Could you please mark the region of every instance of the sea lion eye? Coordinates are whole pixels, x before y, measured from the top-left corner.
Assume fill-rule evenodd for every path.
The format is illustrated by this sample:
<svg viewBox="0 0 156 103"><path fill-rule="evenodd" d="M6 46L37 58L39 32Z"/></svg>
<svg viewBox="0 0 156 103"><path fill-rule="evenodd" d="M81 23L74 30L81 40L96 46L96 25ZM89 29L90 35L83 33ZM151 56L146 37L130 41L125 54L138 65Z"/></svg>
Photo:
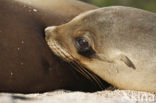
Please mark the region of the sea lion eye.
<svg viewBox="0 0 156 103"><path fill-rule="evenodd" d="M90 41L89 43L87 39L83 37L80 37L75 39L75 44L77 48L78 51L77 52L81 55L85 57L90 58L94 55L92 54L95 54L95 52L92 48L90 44Z"/></svg>
<svg viewBox="0 0 156 103"><path fill-rule="evenodd" d="M79 51L84 52L89 50L90 48L90 46L87 40L83 37L79 38L76 38L76 47L77 47Z"/></svg>

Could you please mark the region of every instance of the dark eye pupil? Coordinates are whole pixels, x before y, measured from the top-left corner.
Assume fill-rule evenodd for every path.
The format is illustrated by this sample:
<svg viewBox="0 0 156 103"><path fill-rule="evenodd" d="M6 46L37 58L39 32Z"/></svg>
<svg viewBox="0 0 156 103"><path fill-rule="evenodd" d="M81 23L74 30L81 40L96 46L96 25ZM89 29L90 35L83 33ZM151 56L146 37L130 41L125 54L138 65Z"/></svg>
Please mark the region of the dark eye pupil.
<svg viewBox="0 0 156 103"><path fill-rule="evenodd" d="M76 45L80 51L87 51L89 49L89 45L88 41L84 38L77 38L76 41Z"/></svg>
<svg viewBox="0 0 156 103"><path fill-rule="evenodd" d="M95 54L95 52L91 47L91 46L87 40L86 38L82 37L80 38L76 38L75 40L76 46L78 51L77 52L81 55L88 58L92 58L90 57Z"/></svg>
<svg viewBox="0 0 156 103"><path fill-rule="evenodd" d="M79 41L78 41L81 47L84 48L88 47L88 42L84 39L79 39Z"/></svg>

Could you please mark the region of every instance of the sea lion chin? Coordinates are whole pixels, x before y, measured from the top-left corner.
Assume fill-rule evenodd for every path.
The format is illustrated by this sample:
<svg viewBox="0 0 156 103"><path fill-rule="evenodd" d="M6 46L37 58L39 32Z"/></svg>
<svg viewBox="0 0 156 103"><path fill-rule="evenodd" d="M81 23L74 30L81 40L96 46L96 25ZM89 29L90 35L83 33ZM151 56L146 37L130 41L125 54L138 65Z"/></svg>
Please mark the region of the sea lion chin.
<svg viewBox="0 0 156 103"><path fill-rule="evenodd" d="M81 14L73 19L69 23L54 27L49 27L45 29L46 35L46 40L48 44L51 49L56 55L61 57L65 60L69 62L75 62L80 65L82 65L99 76L104 80L120 89L139 90L141 91L156 92L156 54L156 14L150 12L135 8L118 6L112 7L106 7L94 10L89 11Z"/></svg>

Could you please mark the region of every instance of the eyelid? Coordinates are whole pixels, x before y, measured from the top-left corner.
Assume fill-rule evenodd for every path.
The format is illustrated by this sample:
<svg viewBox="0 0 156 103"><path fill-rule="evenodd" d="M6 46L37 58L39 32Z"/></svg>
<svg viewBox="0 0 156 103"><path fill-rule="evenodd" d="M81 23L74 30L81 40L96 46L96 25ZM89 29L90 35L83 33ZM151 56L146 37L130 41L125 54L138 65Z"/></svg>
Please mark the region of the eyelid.
<svg viewBox="0 0 156 103"><path fill-rule="evenodd" d="M95 39L96 36L95 35L93 32L87 30L83 32L85 32L85 35L83 36L87 36L92 39Z"/></svg>
<svg viewBox="0 0 156 103"><path fill-rule="evenodd" d="M95 46L94 41L95 43L95 37L93 33L89 32L87 33L82 37L85 37L92 48L94 50L95 50Z"/></svg>
<svg viewBox="0 0 156 103"><path fill-rule="evenodd" d="M83 38L84 38L88 41L89 45L91 41L89 36L88 35L84 35Z"/></svg>

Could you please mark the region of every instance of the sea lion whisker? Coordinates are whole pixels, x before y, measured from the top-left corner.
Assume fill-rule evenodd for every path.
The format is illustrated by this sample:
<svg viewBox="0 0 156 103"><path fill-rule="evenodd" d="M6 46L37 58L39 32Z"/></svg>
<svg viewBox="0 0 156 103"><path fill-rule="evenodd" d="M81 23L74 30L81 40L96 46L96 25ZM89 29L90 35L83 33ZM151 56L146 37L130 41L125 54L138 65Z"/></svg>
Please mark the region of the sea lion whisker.
<svg viewBox="0 0 156 103"><path fill-rule="evenodd" d="M65 54L56 44L52 46L55 46L55 48L53 48L56 53L63 57L66 57L66 59L71 59L66 55ZM72 61L73 64L69 63L69 65L71 65L74 69L80 73L85 77L90 80L90 78L87 74L83 72L79 69L78 69L73 65L74 63ZM60 51L62 52L57 52ZM59 50L58 51L58 49L59 49Z"/></svg>
<svg viewBox="0 0 156 103"><path fill-rule="evenodd" d="M67 60L67 57L69 59L62 51L61 53L57 51L60 51L56 49L60 49L55 45L52 46L55 46L55 48L52 47L53 51L55 52L62 57L64 57L65 56ZM78 69L75 69L75 66L73 64L69 63L68 64L70 65L78 72L88 79L88 77L86 77L86 75ZM62 59L66 60L64 58L60 58ZM72 71L74 70L72 69L71 69Z"/></svg>
<svg viewBox="0 0 156 103"><path fill-rule="evenodd" d="M92 82L93 82L92 79L89 77L90 76L78 67L77 67L73 61L72 64L69 63L77 71L81 74L86 78ZM72 65L73 64L73 65Z"/></svg>
<svg viewBox="0 0 156 103"><path fill-rule="evenodd" d="M102 82L92 73L91 73L87 70L85 69L87 68L85 68L78 63L78 61L76 61L76 57L75 59L71 54L67 54L69 55L73 58L72 61L73 59L72 63L74 63L74 64L77 68L78 69L82 72L80 73L84 72L82 73L85 74L85 78L87 75L87 79L91 80L91 82L92 82L95 83L93 82L97 83L97 84L100 88L101 89L105 89L102 87L104 87ZM62 54L63 52L64 54L66 57L66 58L71 59L66 55L65 54L64 52L65 51L63 51L61 50L62 49L57 46L59 50L60 49L61 52L62 51ZM95 85L95 84L94 83L94 85Z"/></svg>
<svg viewBox="0 0 156 103"><path fill-rule="evenodd" d="M76 66L75 62L72 61L72 64L70 63L69 64L73 67L73 66L75 70L82 74L84 77L86 77L88 80L91 80L91 78L88 76L88 74L85 73L84 71L81 70L78 66ZM60 52L56 52L59 53L59 55L64 55L64 56L61 57L64 57L65 56L66 57L66 59L70 59L67 55L65 55L65 53L61 50L62 49L55 45L57 47L57 49L60 49L56 51L61 51L62 54L60 54ZM56 49L55 49L56 50ZM73 65L72 65L73 64ZM75 65L75 66L74 65Z"/></svg>
<svg viewBox="0 0 156 103"><path fill-rule="evenodd" d="M76 60L71 54L71 56L75 62L81 69L82 70L90 76L98 85L102 90L103 88L104 87L102 82L97 78L95 74L91 73L85 68L78 63L78 61L76 61Z"/></svg>
<svg viewBox="0 0 156 103"><path fill-rule="evenodd" d="M51 42L47 44L51 44L48 46L50 46L53 52L56 52L54 53L58 55L58 57L61 57L61 59L66 60L64 59L64 55L62 55L62 53L57 49L59 49L57 45L56 46L55 42Z"/></svg>
<svg viewBox="0 0 156 103"><path fill-rule="evenodd" d="M87 68L85 68L79 64L77 63L78 66L80 66L80 68L92 78L98 85L101 89L105 89L102 87L104 87L102 82L97 78L95 74L91 73L87 70L85 69Z"/></svg>
<svg viewBox="0 0 156 103"><path fill-rule="evenodd" d="M95 76L91 76L93 75L88 72L84 71L85 69L84 67L83 69L79 67L81 66L78 64L76 63L78 62L73 61L71 62L75 65L71 65L71 63L69 63L73 68L74 66L74 69L80 73L89 80L95 85L95 81L101 89L103 89L97 80L96 78L95 80ZM56 50L59 55L64 55L61 57L64 57L65 55L66 59L70 59L58 45L56 45L56 41L53 46L54 46L56 47L52 49L55 49L55 52ZM70 55L73 59L74 59L72 55ZM58 52L59 51L61 52ZM69 55L69 54L68 53L68 55Z"/></svg>
<svg viewBox="0 0 156 103"><path fill-rule="evenodd" d="M74 69L81 71L82 74L86 74L84 76L89 80L95 85L97 85L94 83L96 83L94 79L91 77L93 76L91 76L81 68L76 64L76 62L71 62L73 63L74 63L74 64L76 68Z"/></svg>
<svg viewBox="0 0 156 103"><path fill-rule="evenodd" d="M83 69L74 61L71 62L75 65L76 68L74 69L79 70L82 74L86 74L84 76L94 84L94 85L98 84L99 85L92 75L93 74L89 74L89 73L84 71L84 69ZM97 84L95 84L95 83L96 83Z"/></svg>

